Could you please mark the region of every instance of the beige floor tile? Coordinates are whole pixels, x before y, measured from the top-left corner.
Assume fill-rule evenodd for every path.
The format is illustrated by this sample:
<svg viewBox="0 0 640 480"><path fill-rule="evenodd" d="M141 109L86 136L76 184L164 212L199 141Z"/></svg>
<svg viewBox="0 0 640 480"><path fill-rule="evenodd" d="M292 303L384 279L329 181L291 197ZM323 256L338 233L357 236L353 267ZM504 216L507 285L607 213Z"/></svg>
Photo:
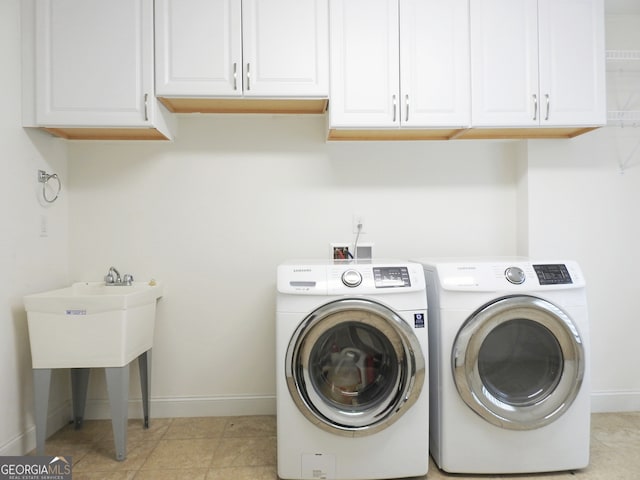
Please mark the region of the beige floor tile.
<svg viewBox="0 0 640 480"><path fill-rule="evenodd" d="M161 440L151 453L142 467L143 470L186 469L194 469L209 468L214 453L220 441L219 439L172 439L170 440Z"/></svg>
<svg viewBox="0 0 640 480"><path fill-rule="evenodd" d="M45 444L44 454L48 456L60 456L71 457L72 464L75 465L92 450L92 444L80 444L65 442L57 440L47 440ZM28 454L32 456L36 455L35 449Z"/></svg>
<svg viewBox="0 0 640 480"><path fill-rule="evenodd" d="M150 429L144 430L139 419L130 420L128 427L127 460L116 462L111 424L108 420L86 421L83 429L76 431L72 425L68 425L48 439L45 446L46 453L53 455L70 455L74 463L73 480L162 480L166 479L205 480L277 480L276 451L276 416L243 416L239 417L218 417L151 419ZM588 468L580 471L508 476L450 475L438 470L431 459L428 475L414 480L487 480L502 479L525 480L639 480L640 473L640 412L597 414L592 415L591 462Z"/></svg>
<svg viewBox="0 0 640 480"><path fill-rule="evenodd" d="M80 444L89 444L94 443L112 435L112 429L110 420L85 420L81 429L76 430L73 424L68 424L50 437L46 442L53 441Z"/></svg>
<svg viewBox="0 0 640 480"><path fill-rule="evenodd" d="M134 476L135 480L206 480L207 470L203 468L201 469L174 469L152 470L141 470Z"/></svg>
<svg viewBox="0 0 640 480"><path fill-rule="evenodd" d="M592 418L592 438L608 447L617 448L631 445L632 444L640 444L640 414L624 412L613 414L609 413L594 415Z"/></svg>
<svg viewBox="0 0 640 480"><path fill-rule="evenodd" d="M164 436L164 439L206 438L212 438L221 437L229 421L227 417L188 417L184 418L174 418Z"/></svg>
<svg viewBox="0 0 640 480"><path fill-rule="evenodd" d="M593 449L589 467L582 471L576 473L575 478L582 480L602 480L606 479L625 480L637 480L640 476L640 444L629 444L629 445L612 448L605 446L597 447Z"/></svg>
<svg viewBox="0 0 640 480"><path fill-rule="evenodd" d="M276 437L233 437L233 438L223 438L213 456L211 467L213 468L255 466L276 466Z"/></svg>
<svg viewBox="0 0 640 480"><path fill-rule="evenodd" d="M115 445L112 441L104 441L93 445L91 451L86 454L78 463L74 465L74 473L95 471L102 472L127 471L135 471L140 469L156 446L158 442L127 442L126 459L121 461L116 460Z"/></svg>
<svg viewBox="0 0 640 480"><path fill-rule="evenodd" d="M206 476L206 480L277 480L278 478L275 466L265 466L263 467L234 467L218 469L211 469Z"/></svg>
<svg viewBox="0 0 640 480"><path fill-rule="evenodd" d="M149 423L149 428L145 429L141 419L131 419L128 421L127 436L129 442L136 442L147 441L156 442L165 437L166 433L173 421L173 419L165 418L159 419L151 419Z"/></svg>
<svg viewBox="0 0 640 480"><path fill-rule="evenodd" d="M136 471L105 472L98 471L94 472L93 471L85 472L76 472L74 469L72 476L74 480L133 480L136 476Z"/></svg>
<svg viewBox="0 0 640 480"><path fill-rule="evenodd" d="M276 436L276 420L275 416L242 416L240 417L229 417L229 421L224 432L224 437L242 437L265 436Z"/></svg>

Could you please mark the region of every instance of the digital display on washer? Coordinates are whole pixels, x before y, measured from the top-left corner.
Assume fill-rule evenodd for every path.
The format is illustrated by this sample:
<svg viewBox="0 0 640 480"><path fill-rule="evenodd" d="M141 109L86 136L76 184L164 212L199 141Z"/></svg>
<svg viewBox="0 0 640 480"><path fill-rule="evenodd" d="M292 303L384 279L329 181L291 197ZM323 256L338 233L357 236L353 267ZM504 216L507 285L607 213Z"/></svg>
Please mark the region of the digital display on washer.
<svg viewBox="0 0 640 480"><path fill-rule="evenodd" d="M533 265L535 271L537 275L540 285L572 284L573 282L569 273L565 265L563 264L550 264L546 265Z"/></svg>
<svg viewBox="0 0 640 480"><path fill-rule="evenodd" d="M374 267L373 269L375 288L411 287L410 278L407 267Z"/></svg>

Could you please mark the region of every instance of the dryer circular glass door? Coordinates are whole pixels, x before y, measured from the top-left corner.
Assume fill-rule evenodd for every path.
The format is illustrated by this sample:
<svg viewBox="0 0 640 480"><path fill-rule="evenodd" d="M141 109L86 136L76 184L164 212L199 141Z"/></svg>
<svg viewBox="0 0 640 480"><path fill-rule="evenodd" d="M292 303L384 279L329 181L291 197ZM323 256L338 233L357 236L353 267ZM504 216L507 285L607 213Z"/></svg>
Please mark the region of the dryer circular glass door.
<svg viewBox="0 0 640 480"><path fill-rule="evenodd" d="M285 373L289 392L301 412L313 423L330 432L350 436L367 435L382 430L394 422L415 403L422 389L425 375L425 363L422 349L410 326L397 314L382 304L365 299L344 299L326 304L313 312L301 322L291 339L286 355Z"/></svg>
<svg viewBox="0 0 640 480"><path fill-rule="evenodd" d="M466 321L456 338L452 353L453 375L458 392L467 405L487 421L502 428L521 430L535 429L553 422L569 408L579 392L585 371L585 356L583 343L577 328L567 314L554 305L540 298L528 296L513 296L500 299L481 308Z"/></svg>

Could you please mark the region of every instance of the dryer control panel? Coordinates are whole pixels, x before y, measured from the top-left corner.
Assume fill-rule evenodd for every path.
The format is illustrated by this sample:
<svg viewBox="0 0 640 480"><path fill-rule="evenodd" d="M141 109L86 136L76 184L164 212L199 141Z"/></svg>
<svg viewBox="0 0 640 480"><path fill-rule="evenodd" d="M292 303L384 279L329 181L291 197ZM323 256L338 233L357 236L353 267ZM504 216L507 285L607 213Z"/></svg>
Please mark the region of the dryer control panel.
<svg viewBox="0 0 640 480"><path fill-rule="evenodd" d="M437 269L438 280L444 290L461 291L502 291L506 292L539 291L566 289L575 289L584 287L585 283L581 270L575 261L531 261L527 259L513 258L506 258L493 261L469 260L436 261L432 263L424 262L425 269Z"/></svg>
<svg viewBox="0 0 640 480"><path fill-rule="evenodd" d="M544 265L534 264L533 266L539 281L540 285L572 284L573 282L568 270L565 264L542 264Z"/></svg>

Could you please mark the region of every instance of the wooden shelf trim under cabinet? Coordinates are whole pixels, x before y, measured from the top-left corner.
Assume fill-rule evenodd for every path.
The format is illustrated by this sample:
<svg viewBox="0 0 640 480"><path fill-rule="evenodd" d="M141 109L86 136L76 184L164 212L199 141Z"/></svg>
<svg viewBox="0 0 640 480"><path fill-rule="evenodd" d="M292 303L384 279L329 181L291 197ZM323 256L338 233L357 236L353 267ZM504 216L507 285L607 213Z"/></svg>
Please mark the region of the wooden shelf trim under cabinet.
<svg viewBox="0 0 640 480"><path fill-rule="evenodd" d="M549 127L517 128L471 128L462 132L457 138L462 139L564 139L573 138L601 127L595 126L575 126L573 127Z"/></svg>
<svg viewBox="0 0 640 480"><path fill-rule="evenodd" d="M265 113L288 114L322 114L327 110L328 98L296 99L284 99L268 98L264 99L254 98L200 98L158 97L159 101L170 111L176 113Z"/></svg>
<svg viewBox="0 0 640 480"><path fill-rule="evenodd" d="M417 140L444 140L467 139L491 139L495 140L504 139L566 139L578 136L601 127L562 127L546 128L542 127L526 128L502 128L434 129L347 129L333 128L329 130L327 140L334 141Z"/></svg>
<svg viewBox="0 0 640 480"><path fill-rule="evenodd" d="M455 128L448 129L446 128L440 129L349 129L333 128L329 130L328 140L341 141L398 140L447 140L454 139L462 130Z"/></svg>
<svg viewBox="0 0 640 480"><path fill-rule="evenodd" d="M109 127L43 127L44 130L55 136L70 140L170 140L166 136L156 129L152 128L122 127L115 128Z"/></svg>

